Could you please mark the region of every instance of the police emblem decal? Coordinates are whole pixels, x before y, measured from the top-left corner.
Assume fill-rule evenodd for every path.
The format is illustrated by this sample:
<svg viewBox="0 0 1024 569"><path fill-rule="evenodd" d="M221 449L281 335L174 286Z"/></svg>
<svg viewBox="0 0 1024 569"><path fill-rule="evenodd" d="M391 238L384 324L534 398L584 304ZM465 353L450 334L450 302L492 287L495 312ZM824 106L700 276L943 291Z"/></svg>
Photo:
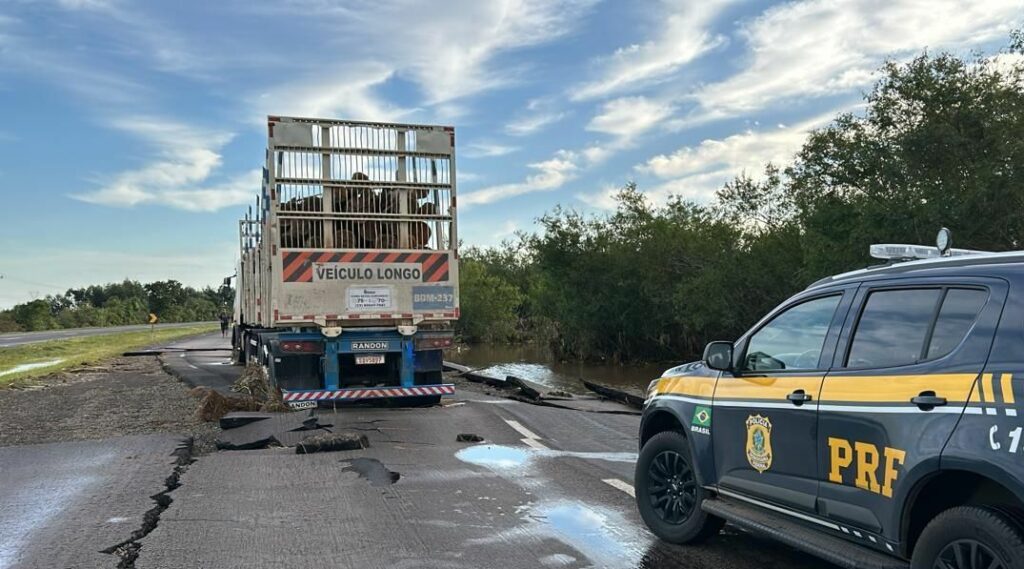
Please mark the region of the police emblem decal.
<svg viewBox="0 0 1024 569"><path fill-rule="evenodd" d="M746 421L747 432L746 455L749 464L761 474L771 467L772 459L771 434L772 426L769 418L758 415L749 415Z"/></svg>

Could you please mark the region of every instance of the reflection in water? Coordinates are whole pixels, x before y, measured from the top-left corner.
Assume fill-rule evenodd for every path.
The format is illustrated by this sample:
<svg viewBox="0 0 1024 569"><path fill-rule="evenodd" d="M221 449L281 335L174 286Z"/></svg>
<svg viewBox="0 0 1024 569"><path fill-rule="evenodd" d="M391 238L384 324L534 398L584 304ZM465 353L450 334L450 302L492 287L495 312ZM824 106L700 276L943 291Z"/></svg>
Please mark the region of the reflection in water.
<svg viewBox="0 0 1024 569"><path fill-rule="evenodd" d="M584 554L596 565L602 567L626 567L632 564L639 552L639 546L634 539L630 539L626 536L635 532L625 530L626 523L622 520L613 523L611 518L616 515L577 503L568 501L539 506L530 517L545 525L548 532L553 533L563 541Z"/></svg>
<svg viewBox="0 0 1024 569"><path fill-rule="evenodd" d="M627 452L585 452L565 451L550 449L542 449L524 448L490 444L482 444L469 447L458 451L455 456L462 461L498 469L514 468L522 466L536 456L547 458L560 457L567 457L588 460L598 460L634 464L637 459L637 453Z"/></svg>
<svg viewBox="0 0 1024 569"><path fill-rule="evenodd" d="M475 368L497 377L512 375L543 385L572 392L581 393L586 391L579 379L621 387L628 387L644 390L650 381L660 376L663 371L684 362L674 362L628 366L573 361L569 362L557 361L546 348L534 345L485 345L481 344L449 350L445 357L451 361Z"/></svg>
<svg viewBox="0 0 1024 569"><path fill-rule="evenodd" d="M530 457L529 453L524 449L498 445L477 445L456 452L456 458L470 463L497 468L511 468L520 466L526 463Z"/></svg>

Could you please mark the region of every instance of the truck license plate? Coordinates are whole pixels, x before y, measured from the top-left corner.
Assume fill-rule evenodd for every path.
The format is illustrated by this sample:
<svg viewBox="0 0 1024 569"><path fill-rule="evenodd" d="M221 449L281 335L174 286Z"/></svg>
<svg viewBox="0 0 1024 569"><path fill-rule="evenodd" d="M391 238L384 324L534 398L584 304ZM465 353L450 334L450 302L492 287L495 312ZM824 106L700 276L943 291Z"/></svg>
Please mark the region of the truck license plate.
<svg viewBox="0 0 1024 569"><path fill-rule="evenodd" d="M318 405L316 400L310 400L306 401L292 401L288 402L289 407L295 410L308 409L312 408L316 408Z"/></svg>
<svg viewBox="0 0 1024 569"><path fill-rule="evenodd" d="M355 361L356 365L370 365L385 364L385 354L365 354L363 355L355 355Z"/></svg>

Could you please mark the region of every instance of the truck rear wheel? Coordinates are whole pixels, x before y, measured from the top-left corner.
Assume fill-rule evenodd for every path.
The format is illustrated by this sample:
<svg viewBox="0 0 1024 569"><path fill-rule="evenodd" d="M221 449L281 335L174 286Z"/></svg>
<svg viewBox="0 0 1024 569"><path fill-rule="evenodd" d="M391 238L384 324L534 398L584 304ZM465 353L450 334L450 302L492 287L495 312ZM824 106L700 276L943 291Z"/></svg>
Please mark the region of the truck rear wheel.
<svg viewBox="0 0 1024 569"><path fill-rule="evenodd" d="M644 521L654 534L665 541L678 544L697 543L717 534L725 523L722 519L709 515L701 509L701 504L707 493L697 480L688 442L682 434L674 431L666 431L654 435L641 449L635 472L635 491L637 506Z"/></svg>
<svg viewBox="0 0 1024 569"><path fill-rule="evenodd" d="M1020 528L1013 520L994 509L974 506L964 506L949 509L938 515L925 527L913 551L911 569L1024 569L1024 539Z"/></svg>

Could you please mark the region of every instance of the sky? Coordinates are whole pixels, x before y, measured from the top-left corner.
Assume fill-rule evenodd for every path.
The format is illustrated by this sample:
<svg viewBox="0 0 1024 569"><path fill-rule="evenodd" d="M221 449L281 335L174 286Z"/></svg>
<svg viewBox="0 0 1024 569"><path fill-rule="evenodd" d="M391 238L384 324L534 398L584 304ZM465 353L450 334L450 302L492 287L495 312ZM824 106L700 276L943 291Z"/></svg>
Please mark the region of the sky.
<svg viewBox="0 0 1024 569"><path fill-rule="evenodd" d="M456 126L460 235L465 245L495 245L519 231L535 231L535 219L558 205L597 214L614 207L613 192L631 180L657 204L672 194L707 203L722 184L742 172L757 177L766 162L787 163L812 129L822 127L840 112L857 112L885 59L904 61L922 52L995 53L1024 19L1024 0L816 0L778 3L731 0L448 0L435 2L400 0L242 0L154 2L119 0L0 0L0 173L0 308L83 285L133 279L145 281L173 278L193 286L215 285L232 272L237 254L237 222L258 193L268 114L451 125Z"/></svg>

